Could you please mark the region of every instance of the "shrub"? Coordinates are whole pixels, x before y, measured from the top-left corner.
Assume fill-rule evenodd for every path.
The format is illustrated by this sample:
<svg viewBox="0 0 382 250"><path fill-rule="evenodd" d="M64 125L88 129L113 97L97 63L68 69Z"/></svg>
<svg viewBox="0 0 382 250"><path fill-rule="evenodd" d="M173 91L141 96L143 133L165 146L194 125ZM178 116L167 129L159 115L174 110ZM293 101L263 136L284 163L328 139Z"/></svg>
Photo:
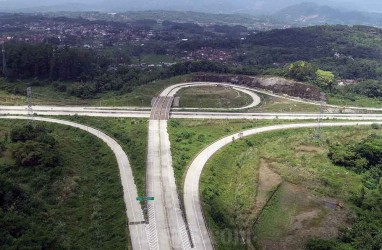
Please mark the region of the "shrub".
<svg viewBox="0 0 382 250"><path fill-rule="evenodd" d="M19 126L11 130L11 139L13 143L11 146L12 155L16 162L17 166L28 167L54 167L58 162L58 151L56 148L56 142L55 138L51 135L49 130L44 126L40 125L32 126L31 123L23 126Z"/></svg>
<svg viewBox="0 0 382 250"><path fill-rule="evenodd" d="M37 166L44 167L53 167L57 164L58 160L58 154L56 150L51 147L47 144L37 142L33 141L29 141L24 143L17 143L12 151L12 156L16 161L16 165L26 167L33 167Z"/></svg>
<svg viewBox="0 0 382 250"><path fill-rule="evenodd" d="M376 130L380 129L380 125L376 123L373 123L371 126L371 128Z"/></svg>
<svg viewBox="0 0 382 250"><path fill-rule="evenodd" d="M306 247L307 250L338 250L353 249L345 245L343 245L339 243L334 240L316 239L310 239L307 244Z"/></svg>

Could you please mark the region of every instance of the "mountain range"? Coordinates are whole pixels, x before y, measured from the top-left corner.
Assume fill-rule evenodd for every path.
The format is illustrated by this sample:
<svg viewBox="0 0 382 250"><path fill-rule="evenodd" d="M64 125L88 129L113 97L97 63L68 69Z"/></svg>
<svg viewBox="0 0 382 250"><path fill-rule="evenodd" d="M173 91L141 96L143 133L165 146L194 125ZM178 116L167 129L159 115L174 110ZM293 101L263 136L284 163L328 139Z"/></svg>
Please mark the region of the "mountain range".
<svg viewBox="0 0 382 250"><path fill-rule="evenodd" d="M289 6L299 4L305 0L191 0L102 0L0 0L0 11L44 12L49 11L91 11L114 12L132 11L153 10L197 11L197 12L220 13L235 13L258 14L269 15ZM375 12L378 8L382 11L382 4L375 0L366 0L361 4L356 0L347 0L348 2L343 2L346 0L315 0L315 4L330 6L343 9L351 6L356 9L360 9L364 6L372 5Z"/></svg>
<svg viewBox="0 0 382 250"><path fill-rule="evenodd" d="M45 12L68 11L86 11L117 12L155 10L184 11L202 12L209 13L241 13L250 14L256 16L266 16L284 23L302 26L306 25L327 24L359 24L377 26L382 27L382 14L363 11L363 9L372 10L375 12L382 11L382 1L372 0L364 0L362 4L356 0L317 0L314 2L302 2L305 0L195 0L191 1L187 0L34 0L0 0L0 12Z"/></svg>
<svg viewBox="0 0 382 250"><path fill-rule="evenodd" d="M302 3L295 5L290 6L283 9L274 14L273 17L284 22L295 24L303 25L332 24L357 25L356 24L375 26L382 27L382 13L372 13L360 11L356 11L342 10L325 5L320 5L309 2L306 3Z"/></svg>

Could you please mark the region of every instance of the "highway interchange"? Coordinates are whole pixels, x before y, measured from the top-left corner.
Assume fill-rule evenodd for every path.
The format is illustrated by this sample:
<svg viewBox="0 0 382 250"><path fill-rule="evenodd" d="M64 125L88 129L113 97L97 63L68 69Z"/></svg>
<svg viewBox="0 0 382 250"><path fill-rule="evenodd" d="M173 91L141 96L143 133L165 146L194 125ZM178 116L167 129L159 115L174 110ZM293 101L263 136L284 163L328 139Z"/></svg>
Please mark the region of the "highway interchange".
<svg viewBox="0 0 382 250"><path fill-rule="evenodd" d="M210 145L197 156L191 164L187 172L184 184L183 197L179 197L175 181L167 123L169 118L202 119L273 119L296 120L310 120L317 119L318 114L306 113L231 113L234 109L227 110L228 112L197 112L192 109L185 111L172 110L172 103L177 92L183 88L197 86L220 85L233 88L251 96L254 101L249 105L240 109L246 109L260 105L260 98L255 92L277 96L267 92L229 84L205 83L180 83L167 88L154 100L152 109L146 108L123 107L119 108L93 107L69 107L33 106L33 112L38 115L75 115L109 117L128 117L149 118L146 184L146 195L155 197L155 201L147 203L147 221L145 219L141 205L136 199L137 191L132 172L127 156L117 142L102 132L93 128L72 122L35 116L34 120L57 123L82 129L102 139L113 151L116 156L121 177L132 245L134 249L214 249L210 235L204 219L199 192L200 177L204 166L210 157L220 149L233 141L234 139L275 130L315 127L318 123L286 124L248 130L228 136ZM369 125L373 123L382 123L382 114L369 114L322 114L322 119L353 120L344 122L327 122L320 124L324 126L342 126ZM26 116L14 116L27 114L27 106L0 106L0 119L26 119ZM318 105L319 103L287 97L283 97L296 101ZM382 111L378 108L361 108L353 108L372 111ZM185 204L183 209L181 200Z"/></svg>

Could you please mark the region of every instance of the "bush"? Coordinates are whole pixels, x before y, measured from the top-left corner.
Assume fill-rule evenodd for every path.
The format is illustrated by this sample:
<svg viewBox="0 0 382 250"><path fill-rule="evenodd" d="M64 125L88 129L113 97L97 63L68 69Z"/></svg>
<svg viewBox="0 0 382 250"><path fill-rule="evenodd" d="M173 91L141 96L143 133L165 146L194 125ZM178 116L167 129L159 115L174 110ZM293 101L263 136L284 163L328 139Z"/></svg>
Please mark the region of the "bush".
<svg viewBox="0 0 382 250"><path fill-rule="evenodd" d="M14 143L9 147L11 147L12 155L16 162L17 166L28 167L54 167L58 162L58 151L56 148L56 142L55 138L51 135L49 130L45 126L39 125L33 126L30 124L21 126L12 129L11 134L11 141Z"/></svg>
<svg viewBox="0 0 382 250"><path fill-rule="evenodd" d="M329 240L317 239L313 239L309 240L307 245L306 248L308 250L334 250L335 248L333 246L332 242L328 241Z"/></svg>
<svg viewBox="0 0 382 250"><path fill-rule="evenodd" d="M251 140L245 139L245 141L248 147L253 147L254 145L254 144Z"/></svg>
<svg viewBox="0 0 382 250"><path fill-rule="evenodd" d="M356 215L351 228L342 229L340 240L344 243L350 244L353 248L349 249L368 249L372 250L382 249L382 158L382 136L373 134L369 136L360 142L343 145L334 145L330 146L329 157L335 164L338 164L362 174L363 187L361 189L360 193L352 202L358 207L356 211ZM310 240L306 249L347 249L341 247L349 245L339 244L332 244L332 242L323 240Z"/></svg>
<svg viewBox="0 0 382 250"><path fill-rule="evenodd" d="M379 124L375 123L374 122L371 126L371 128L377 130L381 128L381 126Z"/></svg>
<svg viewBox="0 0 382 250"><path fill-rule="evenodd" d="M11 141L14 142L25 142L29 140L35 140L43 142L49 142L50 144L54 144L54 138L50 135L48 134L52 132L49 130L44 126L39 124L35 126L34 127L31 123L26 125L18 126L12 129L10 135Z"/></svg>
<svg viewBox="0 0 382 250"><path fill-rule="evenodd" d="M37 167L35 166L44 167L53 167L57 164L58 160L58 152L48 144L38 142L34 141L28 141L24 143L17 143L14 147L12 151L12 155L16 162L17 166L30 167Z"/></svg>
<svg viewBox="0 0 382 250"><path fill-rule="evenodd" d="M349 169L358 173L362 173L370 169L374 166L378 166L382 164L382 136L371 135L359 143L343 145L336 144L330 146L328 156L335 164L343 166Z"/></svg>
<svg viewBox="0 0 382 250"><path fill-rule="evenodd" d="M57 84L59 85L55 86L55 89L60 92L66 92L67 90L67 86L64 84Z"/></svg>

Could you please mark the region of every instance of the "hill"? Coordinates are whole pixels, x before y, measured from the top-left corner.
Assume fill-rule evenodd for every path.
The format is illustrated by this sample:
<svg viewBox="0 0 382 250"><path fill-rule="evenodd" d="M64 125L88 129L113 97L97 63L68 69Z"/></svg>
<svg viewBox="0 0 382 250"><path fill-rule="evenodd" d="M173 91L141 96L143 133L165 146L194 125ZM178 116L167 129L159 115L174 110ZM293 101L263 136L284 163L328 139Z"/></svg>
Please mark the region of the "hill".
<svg viewBox="0 0 382 250"><path fill-rule="evenodd" d="M382 95L382 34L381 29L367 26L323 25L300 28L295 28L263 32L253 35L247 39L243 45L247 52L245 56L241 57L243 63L249 68L264 69L267 74L277 74L317 84L314 78L316 68L332 72L337 80L343 84L326 90L329 95L329 102L333 104L344 104L369 106L380 105L376 102ZM298 78L292 68L297 65L303 65L296 73L304 75Z"/></svg>
<svg viewBox="0 0 382 250"><path fill-rule="evenodd" d="M316 64L322 68L327 70L334 71L340 78L357 79L374 79L379 78L379 70L382 65L382 38L381 29L365 26L354 26L336 25L334 26L324 25L301 28L281 29L258 33L250 36L246 41L244 46L251 48L246 56L243 60L250 60L249 64L268 67L276 64L281 65L295 61L302 60L308 61Z"/></svg>
<svg viewBox="0 0 382 250"><path fill-rule="evenodd" d="M309 2L306 2L295 5L289 6L279 11L273 15L276 18L285 22L300 26L302 25L304 26L322 24L332 24L355 25L359 25L382 26L382 14L357 11L349 11L336 8L325 5L319 5L315 3Z"/></svg>

